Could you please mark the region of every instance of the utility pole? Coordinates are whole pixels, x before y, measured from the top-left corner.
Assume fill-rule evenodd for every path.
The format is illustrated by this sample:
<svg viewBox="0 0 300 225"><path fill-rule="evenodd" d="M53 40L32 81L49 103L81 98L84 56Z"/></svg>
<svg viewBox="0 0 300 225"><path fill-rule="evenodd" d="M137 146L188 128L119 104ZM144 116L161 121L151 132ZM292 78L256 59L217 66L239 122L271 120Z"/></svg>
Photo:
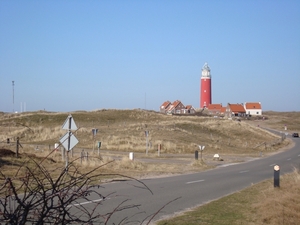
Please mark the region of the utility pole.
<svg viewBox="0 0 300 225"><path fill-rule="evenodd" d="M145 95L145 111L147 109L146 100L146 92Z"/></svg>
<svg viewBox="0 0 300 225"><path fill-rule="evenodd" d="M12 85L13 95L13 114L14 112L14 81L12 81Z"/></svg>

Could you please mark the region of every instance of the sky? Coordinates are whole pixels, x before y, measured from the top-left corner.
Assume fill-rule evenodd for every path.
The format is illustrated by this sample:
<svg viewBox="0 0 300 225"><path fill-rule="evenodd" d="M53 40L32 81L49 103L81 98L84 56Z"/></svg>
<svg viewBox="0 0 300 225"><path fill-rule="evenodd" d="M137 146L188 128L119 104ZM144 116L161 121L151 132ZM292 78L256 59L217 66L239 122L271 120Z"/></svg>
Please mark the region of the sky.
<svg viewBox="0 0 300 225"><path fill-rule="evenodd" d="M42 110L60 112L83 110L89 111L103 109L144 109L158 111L163 102L179 100L185 105L193 105L195 109L200 107L200 85L201 71L204 64L208 62L212 77L212 103L220 103L225 106L229 103L261 102L263 111L300 111L300 0L227 0L100 0L63 0L36 0L20 1L0 0L0 112L18 112Z"/></svg>

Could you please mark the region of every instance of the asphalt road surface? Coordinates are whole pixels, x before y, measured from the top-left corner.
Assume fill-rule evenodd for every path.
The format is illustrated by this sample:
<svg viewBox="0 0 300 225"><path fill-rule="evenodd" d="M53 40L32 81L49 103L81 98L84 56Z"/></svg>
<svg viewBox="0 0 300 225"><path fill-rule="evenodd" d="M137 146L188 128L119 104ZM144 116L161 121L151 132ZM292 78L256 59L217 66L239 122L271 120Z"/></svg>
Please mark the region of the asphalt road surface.
<svg viewBox="0 0 300 225"><path fill-rule="evenodd" d="M290 149L268 157L260 158L255 160L242 163L228 164L223 165L211 170L192 174L172 176L171 177L144 179L140 180L143 184L137 181L125 180L102 185L102 188L98 190L107 198L103 199L97 199L91 196L91 200L97 202L101 201L101 214L113 211L120 206L125 208L115 212L109 219L107 224L147 224L151 219L151 224L160 219L173 215L177 212L181 212L192 207L198 206L241 190L254 184L267 179L273 179L274 175L274 165L280 165L280 175L291 172L295 167L300 169L300 138L292 138L296 145ZM92 207L93 202L81 202L86 207ZM134 206L139 205L137 207L126 209L126 206Z"/></svg>

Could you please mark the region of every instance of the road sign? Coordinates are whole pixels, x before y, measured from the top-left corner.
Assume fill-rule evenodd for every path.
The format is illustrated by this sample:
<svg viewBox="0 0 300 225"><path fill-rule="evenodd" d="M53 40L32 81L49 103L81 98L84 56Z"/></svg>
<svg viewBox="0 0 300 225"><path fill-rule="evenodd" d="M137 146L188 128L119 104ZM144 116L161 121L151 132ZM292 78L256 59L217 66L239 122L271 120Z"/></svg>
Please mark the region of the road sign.
<svg viewBox="0 0 300 225"><path fill-rule="evenodd" d="M94 128L93 128L92 131L94 137L97 133L98 131L98 129Z"/></svg>
<svg viewBox="0 0 300 225"><path fill-rule="evenodd" d="M60 140L60 142L64 147L67 151L69 151L79 142L77 138L71 133L73 132L69 132L65 134ZM69 145L69 141L70 139L70 143Z"/></svg>
<svg viewBox="0 0 300 225"><path fill-rule="evenodd" d="M200 152L201 151L203 151L205 147L206 146L203 146L199 145Z"/></svg>
<svg viewBox="0 0 300 225"><path fill-rule="evenodd" d="M62 129L69 130L77 130L77 127L73 118L71 114L67 117L67 118L62 127Z"/></svg>
<svg viewBox="0 0 300 225"><path fill-rule="evenodd" d="M73 118L71 114L67 117L67 118L63 125L62 124L62 129L65 129L69 131L60 139L60 142L64 147L67 151L69 151L79 142L77 138L72 134L71 130L77 130L77 127Z"/></svg>

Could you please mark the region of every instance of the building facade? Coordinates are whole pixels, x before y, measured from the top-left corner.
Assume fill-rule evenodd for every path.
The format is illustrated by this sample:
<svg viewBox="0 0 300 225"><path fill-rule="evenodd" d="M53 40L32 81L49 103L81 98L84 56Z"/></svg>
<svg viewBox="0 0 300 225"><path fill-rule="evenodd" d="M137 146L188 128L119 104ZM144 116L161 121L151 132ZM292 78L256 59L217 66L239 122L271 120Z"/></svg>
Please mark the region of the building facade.
<svg viewBox="0 0 300 225"><path fill-rule="evenodd" d="M228 103L226 109L225 116L229 118L236 117L245 117L246 113L244 106L241 104L232 104Z"/></svg>
<svg viewBox="0 0 300 225"><path fill-rule="evenodd" d="M196 112L195 108L191 105L189 105L185 106L181 101L177 100L172 103L169 101L165 101L160 107L160 111L161 113L170 114L195 114Z"/></svg>

